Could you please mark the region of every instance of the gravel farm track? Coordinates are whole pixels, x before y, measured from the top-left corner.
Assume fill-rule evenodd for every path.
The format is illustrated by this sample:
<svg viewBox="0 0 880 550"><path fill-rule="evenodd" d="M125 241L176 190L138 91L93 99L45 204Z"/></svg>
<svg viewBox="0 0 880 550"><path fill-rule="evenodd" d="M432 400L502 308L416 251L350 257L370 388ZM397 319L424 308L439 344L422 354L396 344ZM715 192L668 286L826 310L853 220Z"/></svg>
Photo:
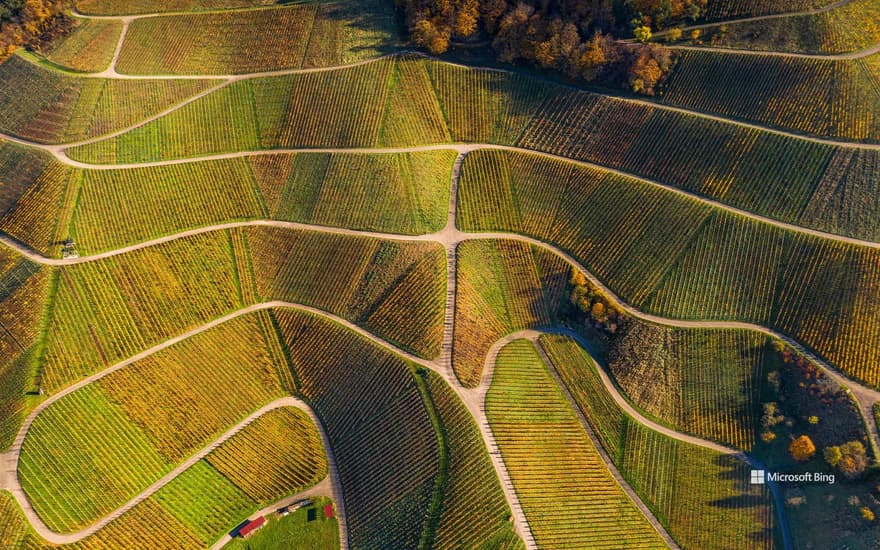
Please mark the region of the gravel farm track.
<svg viewBox="0 0 880 550"><path fill-rule="evenodd" d="M629 177L705 202L717 208L792 231L871 248L880 248L880 243L851 238L797 226L744 211L668 185L590 163L516 147L485 144L444 144L394 148L324 149L300 149L249 151L138 164L94 165L76 161L67 156L67 149L116 137L173 112L236 81L269 76L327 71L371 63L375 58L341 66L228 75L129 75L117 73L116 66L130 24L134 19L175 15L171 13L100 17L77 14L76 17L119 20L124 24L111 63L104 71L78 75L84 77L130 79L212 79L224 81L127 128L79 142L49 145L36 143L13 136L0 135L0 139L48 151L64 164L84 169L113 170L169 165L283 152L401 153L436 150L455 150L458 154L452 169L450 202L446 227L435 233L420 235L401 235L269 220L222 223L186 231L110 251L72 259L48 258L1 234L0 242L31 260L44 265L60 266L96 261L202 233L247 226L266 226L404 241L429 241L443 244L447 254L447 290L443 341L439 358L431 361L416 357L356 325L324 311L300 304L276 301L254 304L192 329L77 382L41 402L26 418L11 449L0 456L0 489L10 490L38 534L53 544L76 542L94 533L159 490L163 486L264 413L280 407L297 407L307 412L318 427L328 455L329 475L316 486L285 499L272 507L317 494L332 497L337 507L342 549L348 549L347 526L343 496L335 458L321 422L307 404L293 397L276 400L256 411L118 509L79 532L62 534L51 531L31 507L18 479L17 466L23 444L32 423L43 410L62 397L105 376L200 333L248 313L275 308L294 308L327 318L413 362L436 371L447 381L475 418L513 515L515 528L530 550L537 547L485 415L485 402L497 355L504 345L520 338L532 341L568 399L612 474L662 537L673 548L679 547L618 471L598 442L537 340L544 333L564 333L578 340L577 333L554 327L513 332L496 342L487 353L481 383L473 389L461 385L452 370L454 314L456 294L456 249L462 241L486 239L512 239L540 247L563 258L581 272L625 312L632 317L667 326L694 328L740 328L760 332L782 340L817 363L831 379L848 389L857 402L875 452L880 448L880 436L872 416L872 405L880 400L880 392L846 377L796 341L769 328L749 323L721 321L685 321L665 318L642 312L619 298L569 254L543 241L512 233L467 233L456 228L457 191L461 165L469 151L488 149L519 151L593 167ZM598 369L604 386L623 411L649 428L680 441L739 458L758 468L761 464L739 450L671 429L645 417L631 404L603 369ZM848 148L880 150L880 144L864 144L809 136L635 98L618 97L622 100L809 141ZM802 58L854 59L880 52L880 44L866 50L831 56L766 52L745 52L730 49L678 46L674 48ZM790 532L777 486L770 484L785 548L792 548ZM843 0L820 9L731 20L741 22L820 13L845 5L852 0ZM704 28L724 24L720 22L691 26L684 29ZM224 536L213 547L220 548L229 538ZM486 70L509 72L494 67Z"/></svg>

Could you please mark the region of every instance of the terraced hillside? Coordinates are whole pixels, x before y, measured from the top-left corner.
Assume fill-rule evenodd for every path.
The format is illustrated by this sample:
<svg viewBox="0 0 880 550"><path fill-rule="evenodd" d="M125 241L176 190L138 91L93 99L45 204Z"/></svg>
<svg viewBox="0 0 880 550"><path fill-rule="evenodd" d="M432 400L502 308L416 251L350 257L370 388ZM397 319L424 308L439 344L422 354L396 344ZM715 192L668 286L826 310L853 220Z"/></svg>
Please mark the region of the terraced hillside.
<svg viewBox="0 0 880 550"><path fill-rule="evenodd" d="M413 49L431 28L404 19L391 1L79 0L54 38L0 62L0 548L214 548L467 549L646 548L727 549L876 548L880 440L880 86L874 1L706 0L681 31L657 32L674 62L654 97L638 96L511 64L482 67L493 46L449 36L451 52L441 60ZM837 477L835 484L752 483L752 470ZM499 6L479 0L475 18L453 24L484 29ZM260 517L269 524L245 541L239 530ZM568 45L544 36L550 54ZM619 41L621 55L643 51ZM606 4L633 11L638 1ZM569 52L590 58L587 43ZM588 11L603 3L575 3Z"/></svg>

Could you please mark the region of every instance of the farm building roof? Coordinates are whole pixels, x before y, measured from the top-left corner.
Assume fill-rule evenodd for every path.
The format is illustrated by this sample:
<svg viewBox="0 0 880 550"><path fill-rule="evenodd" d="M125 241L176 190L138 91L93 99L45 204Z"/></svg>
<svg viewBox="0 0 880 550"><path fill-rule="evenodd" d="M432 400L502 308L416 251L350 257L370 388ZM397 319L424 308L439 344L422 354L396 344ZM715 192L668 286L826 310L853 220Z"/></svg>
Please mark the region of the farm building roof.
<svg viewBox="0 0 880 550"><path fill-rule="evenodd" d="M239 534L242 538L246 538L266 523L265 517L261 517L249 522L239 530Z"/></svg>

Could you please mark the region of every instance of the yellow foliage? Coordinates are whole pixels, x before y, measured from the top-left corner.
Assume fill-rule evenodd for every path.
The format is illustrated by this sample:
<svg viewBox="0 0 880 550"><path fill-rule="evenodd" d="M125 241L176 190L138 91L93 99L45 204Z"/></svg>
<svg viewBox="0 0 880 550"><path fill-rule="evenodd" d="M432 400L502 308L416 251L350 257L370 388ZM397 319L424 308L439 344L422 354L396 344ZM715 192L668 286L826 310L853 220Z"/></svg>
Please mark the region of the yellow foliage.
<svg viewBox="0 0 880 550"><path fill-rule="evenodd" d="M810 437L806 435L802 435L791 442L789 449L790 454L794 460L801 462L808 460L815 454L816 448Z"/></svg>

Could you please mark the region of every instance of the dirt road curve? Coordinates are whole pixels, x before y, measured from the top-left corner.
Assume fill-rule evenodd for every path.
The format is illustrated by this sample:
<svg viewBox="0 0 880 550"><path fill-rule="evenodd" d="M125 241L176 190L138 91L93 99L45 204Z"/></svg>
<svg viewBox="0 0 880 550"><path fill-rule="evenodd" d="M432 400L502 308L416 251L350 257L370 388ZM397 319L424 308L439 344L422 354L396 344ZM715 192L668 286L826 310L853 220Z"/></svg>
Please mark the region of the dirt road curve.
<svg viewBox="0 0 880 550"><path fill-rule="evenodd" d="M405 54L419 56L430 59L435 59L418 51L401 50L396 52L350 64L306 69L288 69L254 73L247 73L228 75L160 75L142 76L120 75L116 78L135 79L185 79L220 80L218 84L165 109L130 126L99 136L76 142L49 144L39 143L9 135L0 134L0 138L48 151L57 156L63 163L67 155L61 155L66 149L98 142L124 134L162 117L234 82L247 79L331 71L365 65L387 57L394 57ZM678 113L797 139L844 148L875 150L880 150L880 144L876 143L870 144L819 137L761 125L699 111L695 111L644 99L612 95L606 93L590 92L620 102L641 105ZM450 65L499 73L516 74L513 70L472 65L466 65L442 61ZM81 77L89 77L90 73L76 74ZM567 87L558 83L554 83L560 86ZM97 73L91 73L93 78ZM793 56L801 54L787 54Z"/></svg>
<svg viewBox="0 0 880 550"><path fill-rule="evenodd" d="M294 308L318 315L343 325L383 347L416 363L435 370L449 382L475 417L499 477L518 524L518 528L528 547L535 548L528 526L485 416L484 405L498 351L504 344L523 336L533 339L541 332L535 331L524 331L507 336L493 346L486 358L486 367L481 385L473 389L462 388L454 379L449 379L449 370L436 362L424 360L399 349L350 322L315 308L287 302L273 301L247 307L182 334L87 378L52 396L31 413L22 428L11 451L4 455L4 484L14 495L39 534L51 542L62 543L80 540L99 529L166 484L187 467L208 453L210 449L229 438L248 423L268 410L282 406L299 406L314 416L307 406L294 398L287 398L274 402L253 414L218 440L214 444L171 472L121 508L85 530L71 534L62 535L49 530L32 509L17 480L16 465L23 441L35 417L45 408L62 397L113 372L188 338L245 314L269 308ZM602 381L615 400L633 416L651 427L673 438L728 454L740 455L740 452L693 436L677 432L646 419L625 400L605 374ZM333 496L340 510L340 517L344 518L344 504L340 488ZM330 455L331 479L338 479L336 462ZM321 431L327 450L332 450L320 423L315 419ZM341 530L345 528L344 519L340 523Z"/></svg>
<svg viewBox="0 0 880 550"><path fill-rule="evenodd" d="M63 534L57 533L48 528L32 507L22 488L15 468L24 437L16 440L16 444L9 453L4 455L5 487L10 491L24 511L26 517L39 535L53 544L67 544L79 541L95 533L134 507L148 498L255 420L269 411L283 407L297 407L308 413L315 423L324 440L326 436L319 421L307 404L294 397L286 397L274 401L257 410L217 439L182 463L123 505L86 528L73 533ZM331 487L330 495L337 497L341 496L338 477L335 476L336 466L332 453L327 453L331 474L328 479ZM338 502L340 531L347 536L346 522L344 516L344 507L340 498ZM29 428L37 414L31 414L25 427ZM62 393L46 403L54 402ZM26 435L27 429L23 427L22 435ZM10 475L9 467L13 468Z"/></svg>

